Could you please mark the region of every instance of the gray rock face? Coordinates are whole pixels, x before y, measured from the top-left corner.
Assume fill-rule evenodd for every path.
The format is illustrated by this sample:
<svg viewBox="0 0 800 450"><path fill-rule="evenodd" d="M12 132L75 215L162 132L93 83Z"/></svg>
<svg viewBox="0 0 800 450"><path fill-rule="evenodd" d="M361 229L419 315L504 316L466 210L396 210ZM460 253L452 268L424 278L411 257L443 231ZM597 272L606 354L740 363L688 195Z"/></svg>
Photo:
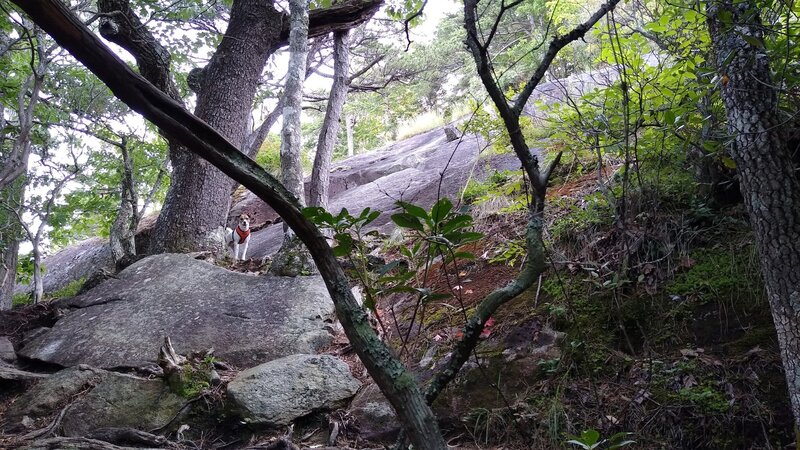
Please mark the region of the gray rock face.
<svg viewBox="0 0 800 450"><path fill-rule="evenodd" d="M100 428L111 427L127 427L145 430L149 430L167 425L171 419L175 417L186 404L188 400L171 392L163 381L159 379L150 380L106 371L102 381L88 393L70 406L62 422L63 433L67 436L80 436Z"/></svg>
<svg viewBox="0 0 800 450"><path fill-rule="evenodd" d="M63 370L41 381L25 393L10 406L7 417L11 424L20 423L32 417L42 417L57 413L62 407L69 406L61 423L64 436L80 436L100 428L109 427L128 427L147 430L166 425L187 404L187 400L172 393L161 379L150 380L89 367L82 365ZM83 392L81 397L74 399Z"/></svg>
<svg viewBox="0 0 800 450"><path fill-rule="evenodd" d="M354 419L360 436L370 441L391 441L400 430L400 425L393 408L374 382L368 385L358 393L351 403L348 410Z"/></svg>
<svg viewBox="0 0 800 450"><path fill-rule="evenodd" d="M103 380L108 372L81 365L76 367L65 369L54 374L41 381L26 392L11 405L8 411L8 416L12 421L21 420L23 416L38 417L46 416L56 412L60 408L67 404L72 397L85 389L95 386Z"/></svg>
<svg viewBox="0 0 800 450"><path fill-rule="evenodd" d="M85 364L103 368L136 367L155 361L164 336L170 336L178 353L214 348L216 357L241 367L248 367L295 353L312 353L330 341L330 334L323 329L325 318L333 312L333 305L320 277L300 277L292 278L255 276L232 272L183 255L167 254L148 257L120 272L117 279L110 280L80 296L61 302L76 309L67 314L48 331L32 339L18 353L26 357L66 366Z"/></svg>
<svg viewBox="0 0 800 450"><path fill-rule="evenodd" d="M13 345L9 339L5 336L0 336L0 361L3 361L12 363L16 361L16 354Z"/></svg>
<svg viewBox="0 0 800 450"><path fill-rule="evenodd" d="M482 180L495 170L518 169L520 164L514 155L501 155L479 160L479 153L483 146L482 140L474 135L468 135L461 139L449 142L444 129L436 129L390 145L383 149L349 158L336 164L330 174L329 210L336 212L345 207L353 214L358 214L366 207L383 212L381 216L368 226L367 230L375 229L388 234L395 228L389 217L399 211L396 200L411 202L429 209L439 197L447 197L456 200L470 177ZM276 224L254 233L251 238L249 254L258 258L273 254L280 247L283 224ZM249 192L232 210L238 213L245 212L253 217L266 218L271 221L277 217L273 210Z"/></svg>
<svg viewBox="0 0 800 450"><path fill-rule="evenodd" d="M102 268L112 270L114 266L107 240L99 238L90 238L68 247L59 252L45 258L43 263L46 269L43 279L43 289L45 293L50 293L65 287L71 282L90 275ZM32 286L18 284L15 288L15 293L28 293L32 292Z"/></svg>
<svg viewBox="0 0 800 450"><path fill-rule="evenodd" d="M251 423L268 426L287 425L297 418L319 410L332 408L342 401L354 395L362 384L352 376L347 365L342 361L330 355L291 355L241 372L228 386L228 395L243 419Z"/></svg>

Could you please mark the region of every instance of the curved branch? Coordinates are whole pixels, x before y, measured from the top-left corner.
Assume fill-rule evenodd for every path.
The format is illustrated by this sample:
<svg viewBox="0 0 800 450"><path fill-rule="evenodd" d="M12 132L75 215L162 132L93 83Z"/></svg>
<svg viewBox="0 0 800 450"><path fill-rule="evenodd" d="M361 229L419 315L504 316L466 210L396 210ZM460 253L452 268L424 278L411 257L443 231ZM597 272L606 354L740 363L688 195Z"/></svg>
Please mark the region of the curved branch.
<svg viewBox="0 0 800 450"><path fill-rule="evenodd" d="M383 4L383 0L353 0L346 3L334 5L326 8L311 10L309 14L309 24L308 37L311 38L325 35L331 32L350 29L362 24L371 18ZM281 47L288 44L290 24L287 16L282 22L282 29L276 47Z"/></svg>

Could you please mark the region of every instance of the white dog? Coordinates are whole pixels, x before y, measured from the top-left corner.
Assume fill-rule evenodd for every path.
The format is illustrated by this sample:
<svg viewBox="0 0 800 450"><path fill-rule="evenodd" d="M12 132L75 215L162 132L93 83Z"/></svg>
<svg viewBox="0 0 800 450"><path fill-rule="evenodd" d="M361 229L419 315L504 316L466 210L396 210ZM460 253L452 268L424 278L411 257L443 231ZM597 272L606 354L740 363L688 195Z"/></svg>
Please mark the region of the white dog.
<svg viewBox="0 0 800 450"><path fill-rule="evenodd" d="M238 260L239 250L241 246L242 248L241 260L245 260L251 234L250 227L250 217L246 214L241 214L238 219L238 226L234 229L226 228L226 245L233 244L233 254L234 260Z"/></svg>

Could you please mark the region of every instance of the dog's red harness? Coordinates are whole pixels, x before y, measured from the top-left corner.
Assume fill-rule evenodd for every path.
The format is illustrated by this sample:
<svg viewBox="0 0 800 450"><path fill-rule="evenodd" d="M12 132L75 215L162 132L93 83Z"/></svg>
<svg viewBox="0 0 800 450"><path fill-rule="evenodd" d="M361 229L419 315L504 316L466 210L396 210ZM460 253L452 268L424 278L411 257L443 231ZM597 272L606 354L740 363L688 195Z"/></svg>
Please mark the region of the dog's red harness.
<svg viewBox="0 0 800 450"><path fill-rule="evenodd" d="M251 233L249 229L245 231L243 230L237 225L235 229L235 233L239 236L239 240L238 244L243 244L248 237L249 237Z"/></svg>

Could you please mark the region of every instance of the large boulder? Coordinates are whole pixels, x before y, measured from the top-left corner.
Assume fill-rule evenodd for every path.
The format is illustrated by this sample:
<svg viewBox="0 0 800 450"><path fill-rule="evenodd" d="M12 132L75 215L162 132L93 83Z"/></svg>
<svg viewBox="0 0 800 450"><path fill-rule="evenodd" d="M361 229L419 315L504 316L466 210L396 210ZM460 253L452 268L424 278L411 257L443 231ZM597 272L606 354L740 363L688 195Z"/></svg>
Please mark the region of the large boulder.
<svg viewBox="0 0 800 450"><path fill-rule="evenodd" d="M187 405L188 400L171 392L161 379L146 379L81 365L60 371L41 381L18 398L7 411L7 418L12 427L32 418L48 417L67 407L61 423L62 433L67 436L81 436L101 428L114 427L147 430L165 426Z"/></svg>
<svg viewBox="0 0 800 450"><path fill-rule="evenodd" d="M103 368L138 367L154 361L165 336L170 336L178 353L214 348L216 357L241 367L248 367L295 353L312 353L330 342L330 335L324 328L324 321L333 311L333 306L324 284L320 277L265 277L232 272L185 255L165 254L148 257L123 270L118 276L79 296L62 301L60 306L74 307L48 331L30 340L18 353L26 357L63 366L86 364Z"/></svg>
<svg viewBox="0 0 800 450"><path fill-rule="evenodd" d="M63 288L73 281L88 277L100 269L113 270L114 266L113 260L107 240L99 238L90 238L72 245L44 259L43 264L46 270L42 281L44 293L50 293ZM32 285L18 284L15 288L15 293L29 293L33 290Z"/></svg>
<svg viewBox="0 0 800 450"><path fill-rule="evenodd" d="M520 163L513 154L493 155L486 158L478 158L485 142L475 135L466 135L463 139L448 141L444 130L440 128L392 144L377 151L352 157L335 164L330 175L329 210L336 212L345 207L355 216L367 207L382 212L381 216L366 227L366 231L375 229L388 235L395 228L389 217L399 211L396 200L401 200L429 208L441 197L448 197L456 200L470 178L483 180L496 170L518 169ZM259 259L273 254L281 247L283 224L277 224L253 233L248 254ZM273 221L278 216L260 200L248 193L232 210L236 212L247 212L253 216ZM260 225L264 221L255 221Z"/></svg>
<svg viewBox="0 0 800 450"><path fill-rule="evenodd" d="M16 362L16 354L13 345L7 336L0 336L0 361L4 361L10 363Z"/></svg>
<svg viewBox="0 0 800 450"><path fill-rule="evenodd" d="M17 399L8 409L7 415L12 422L20 420L26 416L35 418L49 416L68 404L71 399L81 392L97 385L104 379L109 372L83 365L62 370L51 375L28 390Z"/></svg>
<svg viewBox="0 0 800 450"><path fill-rule="evenodd" d="M147 431L167 426L173 418L177 416L186 405L188 400L171 392L166 384L160 379L147 379L106 371L103 380L84 396L72 404L65 415L61 425L65 436L82 436L97 429L110 427L119 428L133 428Z"/></svg>
<svg viewBox="0 0 800 450"><path fill-rule="evenodd" d="M275 426L286 425L298 418L319 410L329 409L337 406L344 400L354 396L362 384L352 376L346 363L330 355L292 355L245 370L236 376L228 385L227 393L238 413L249 423L266 426Z"/></svg>

